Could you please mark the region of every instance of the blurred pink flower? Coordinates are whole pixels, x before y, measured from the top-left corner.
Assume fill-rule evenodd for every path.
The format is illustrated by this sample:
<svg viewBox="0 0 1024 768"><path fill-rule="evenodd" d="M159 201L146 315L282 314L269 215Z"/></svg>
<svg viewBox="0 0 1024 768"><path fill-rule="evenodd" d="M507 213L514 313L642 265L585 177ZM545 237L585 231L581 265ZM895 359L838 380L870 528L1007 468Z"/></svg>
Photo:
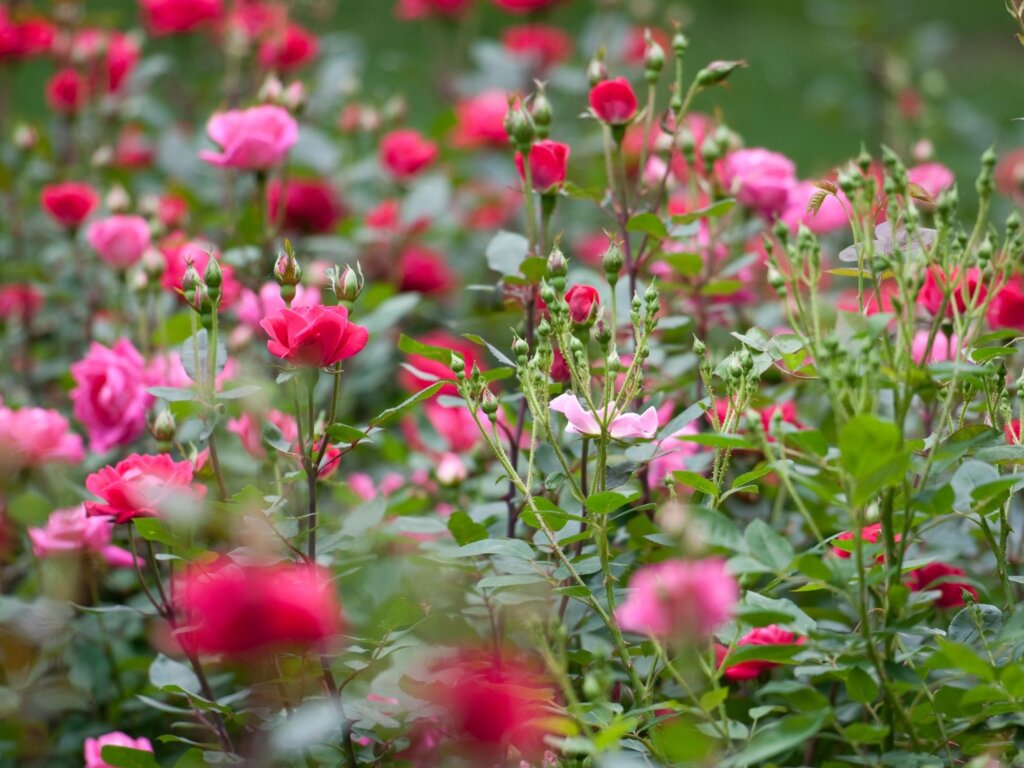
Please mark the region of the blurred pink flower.
<svg viewBox="0 0 1024 768"><path fill-rule="evenodd" d="M735 578L726 569L724 560L716 558L694 561L672 560L640 568L631 578L628 597L616 611L616 615L623 630L653 636L663 640L681 640L698 641L708 638L716 628L731 617L739 595L739 589Z"/></svg>
<svg viewBox="0 0 1024 768"><path fill-rule="evenodd" d="M38 559L88 552L100 554L109 565L116 567L131 567L134 562L133 556L124 549L111 545L113 523L109 518L89 517L83 504L76 507L54 510L43 527L28 528L28 534L33 546L33 552Z"/></svg>
<svg viewBox="0 0 1024 768"><path fill-rule="evenodd" d="M916 333L912 342L912 357L917 364L949 361L955 359L959 349L959 340L955 335L949 336L941 332L936 334L932 346L931 351L926 361L925 356L928 344L929 330L921 330Z"/></svg>
<svg viewBox="0 0 1024 768"><path fill-rule="evenodd" d="M84 743L84 750L85 768L111 768L102 758L102 749L106 746L116 746L143 751L154 752L149 740L145 738L134 739L123 732L112 732L96 738L87 738Z"/></svg>
<svg viewBox="0 0 1024 768"><path fill-rule="evenodd" d="M779 153L760 148L751 148L732 151L720 162L719 171L723 185L729 193L735 194L739 203L764 215L769 216L781 212L786 205L790 191L797 183L795 164L790 159Z"/></svg>
<svg viewBox="0 0 1024 768"><path fill-rule="evenodd" d="M133 454L113 466L109 465L88 476L85 483L87 490L102 501L85 501L85 509L89 516L108 515L114 517L114 523L122 524L136 518L160 516L164 507L176 503L193 502L205 494L205 486L193 483L194 465L188 461L175 462L168 454Z"/></svg>
<svg viewBox="0 0 1024 768"><path fill-rule="evenodd" d="M84 459L84 451L81 438L72 432L66 418L57 411L34 407L14 409L4 406L0 399L0 470L16 472L26 468L34 468L49 463L76 464Z"/></svg>
<svg viewBox="0 0 1024 768"><path fill-rule="evenodd" d="M379 160L383 169L396 181L407 181L431 165L438 158L438 148L435 143L426 139L418 131L410 129L399 129L386 134L381 140L379 148Z"/></svg>
<svg viewBox="0 0 1024 768"><path fill-rule="evenodd" d="M146 390L148 386L144 359L128 339L119 339L111 349L93 341L85 358L71 365L70 371L76 385L71 394L74 415L85 427L89 437L89 447L92 452L102 453L114 447L129 444L142 434L145 428L147 411L154 399Z"/></svg>
<svg viewBox="0 0 1024 768"><path fill-rule="evenodd" d="M844 204L849 205L843 193L839 191L840 199L830 194L826 195L821 205L816 213L808 211L808 205L813 195L821 190L811 181L800 181L788 191L784 209L779 216L780 220L788 226L791 232L797 233L801 224L816 234L825 234L846 228L849 224L848 214Z"/></svg>
<svg viewBox="0 0 1024 768"><path fill-rule="evenodd" d="M508 144L508 138L504 126L504 120L509 108L507 93L498 89L490 89L457 102L455 106L456 124L451 138L452 146L464 148L491 147L501 148Z"/></svg>
<svg viewBox="0 0 1024 768"><path fill-rule="evenodd" d="M243 110L233 110L214 114L206 125L209 137L223 148L220 153L204 150L200 151L200 158L217 166L251 170L265 170L280 163L298 139L298 125L292 116L283 108L271 105L262 105Z"/></svg>
<svg viewBox="0 0 1024 768"><path fill-rule="evenodd" d="M951 170L942 164L933 162L929 162L920 164L908 169L908 178L910 182L921 187L933 198L937 198L942 191L951 187L955 184L955 177Z"/></svg>
<svg viewBox="0 0 1024 768"><path fill-rule="evenodd" d="M629 413L620 413L611 417L606 413L604 418L609 436L615 439L622 440L633 438L649 439L656 433L658 425L658 413L652 405L643 414ZM563 393L550 402L551 410L565 415L568 421L566 432L582 434L588 436L600 436L602 432L601 425L593 413L583 408L577 397L570 393Z"/></svg>
<svg viewBox="0 0 1024 768"><path fill-rule="evenodd" d="M285 308L285 303L280 292L282 288L275 282L267 282L260 289L258 294L248 289L243 290L237 309L238 318L240 322L254 330L262 330L260 324L263 318ZM317 305L321 303L321 292L316 286L307 287L297 284L295 296L291 303L292 308Z"/></svg>
<svg viewBox="0 0 1024 768"><path fill-rule="evenodd" d="M672 435L665 438L660 442L658 452L649 464L648 481L653 488L659 485L674 472L685 470L687 465L687 458L696 455L701 448L697 443L681 439L682 436L699 434L696 423L691 423Z"/></svg>
<svg viewBox="0 0 1024 768"><path fill-rule="evenodd" d="M278 428L282 435L283 439L290 443L294 442L298 436L297 424L293 416L277 410L269 410L262 419L247 412L242 414L239 418L229 419L226 425L227 431L237 435L240 439L245 450L253 457L259 459L265 458L266 452L262 439L264 419Z"/></svg>
<svg viewBox="0 0 1024 768"><path fill-rule="evenodd" d="M87 238L90 244L103 260L116 269L124 270L138 262L144 252L150 245L150 229L146 220L139 216L127 215L114 215L91 223L87 231Z"/></svg>

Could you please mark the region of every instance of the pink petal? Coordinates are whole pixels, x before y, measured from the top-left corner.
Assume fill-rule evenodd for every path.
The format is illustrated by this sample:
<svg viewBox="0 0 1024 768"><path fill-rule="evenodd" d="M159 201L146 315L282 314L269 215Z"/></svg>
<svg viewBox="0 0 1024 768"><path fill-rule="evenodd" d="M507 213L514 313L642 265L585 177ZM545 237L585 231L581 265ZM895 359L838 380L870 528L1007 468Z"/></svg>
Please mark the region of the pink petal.
<svg viewBox="0 0 1024 768"><path fill-rule="evenodd" d="M592 413L584 409L576 396L570 393L564 393L551 401L549 406L551 410L564 414L569 422L566 428L567 433L578 433L588 435L600 435L601 431L600 426Z"/></svg>

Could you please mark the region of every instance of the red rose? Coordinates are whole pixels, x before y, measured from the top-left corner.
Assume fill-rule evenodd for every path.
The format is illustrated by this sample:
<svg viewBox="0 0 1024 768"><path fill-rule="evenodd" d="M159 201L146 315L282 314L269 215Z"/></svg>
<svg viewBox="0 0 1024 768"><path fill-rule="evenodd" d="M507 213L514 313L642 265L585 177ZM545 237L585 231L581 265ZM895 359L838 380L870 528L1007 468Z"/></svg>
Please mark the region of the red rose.
<svg viewBox="0 0 1024 768"><path fill-rule="evenodd" d="M51 77L46 86L46 100L49 107L58 114L71 115L75 114L84 106L88 99L89 91L88 83L81 73L75 69L69 67L60 70Z"/></svg>
<svg viewBox="0 0 1024 768"><path fill-rule="evenodd" d="M1002 156L995 167L994 178L996 188L1000 193L1019 201L1024 195L1024 148L1019 148L1011 151Z"/></svg>
<svg viewBox="0 0 1024 768"><path fill-rule="evenodd" d="M547 69L569 58L572 54L572 38L562 30L556 27L540 24L525 24L506 28L502 34L502 43L505 50L511 53L533 59L541 69Z"/></svg>
<svg viewBox="0 0 1024 768"><path fill-rule="evenodd" d="M860 531L860 537L863 543L877 544L882 534L882 527L881 523L876 523L862 527ZM837 556L844 559L848 559L852 556L853 552L833 546L831 552ZM846 531L835 537L834 541L853 541L855 534L851 531ZM880 562L884 561L884 554L880 554L877 558L876 562ZM902 538L900 534L896 534L895 540L898 541Z"/></svg>
<svg viewBox="0 0 1024 768"><path fill-rule="evenodd" d="M986 316L990 326L994 328L1011 328L1024 330L1024 279L1018 275L1009 279L994 297L989 306Z"/></svg>
<svg viewBox="0 0 1024 768"><path fill-rule="evenodd" d="M433 15L448 17L454 17L460 15L470 7L472 0L398 0L395 10L396 17L402 20L414 20Z"/></svg>
<svg viewBox="0 0 1024 768"><path fill-rule="evenodd" d="M355 355L364 348L368 340L368 333L366 329L349 321L347 308L340 306L329 306L313 305L281 310L263 319L260 324L269 337L267 347L272 354L300 367L326 368Z"/></svg>
<svg viewBox="0 0 1024 768"><path fill-rule="evenodd" d="M181 628L176 638L183 648L193 653L222 654L232 657L249 657L264 651L297 646L319 649L323 643L338 635L344 627L341 609L328 574L315 566L283 564L270 566L237 564L226 559L215 566L191 569L184 578L178 601Z"/></svg>
<svg viewBox="0 0 1024 768"><path fill-rule="evenodd" d="M590 90L589 103L594 113L601 121L611 125L622 125L629 122L636 114L638 107L637 98L630 83L623 77L601 81Z"/></svg>
<svg viewBox="0 0 1024 768"><path fill-rule="evenodd" d="M452 145L465 148L490 147L504 147L509 142L504 126L505 117L508 111L508 96L503 90L491 89L461 101L455 105L456 124L452 137Z"/></svg>
<svg viewBox="0 0 1024 768"><path fill-rule="evenodd" d="M1007 443L1012 445L1020 443L1021 439L1021 431L1020 420L1015 419L1012 420L1005 426L1004 431Z"/></svg>
<svg viewBox="0 0 1024 768"><path fill-rule="evenodd" d="M388 174L398 181L408 180L432 164L438 156L437 144L426 139L417 131L410 129L400 129L387 134L381 141L379 151L380 164Z"/></svg>
<svg viewBox="0 0 1024 768"><path fill-rule="evenodd" d="M43 305L44 297L36 287L26 283L13 283L0 286L0 320L8 321L17 320L24 323L34 316Z"/></svg>
<svg viewBox="0 0 1024 768"><path fill-rule="evenodd" d="M494 4L500 8L510 13L519 14L526 14L544 9L555 4L559 0L493 0Z"/></svg>
<svg viewBox="0 0 1024 768"><path fill-rule="evenodd" d="M455 285L456 279L447 265L443 255L436 251L423 246L411 245L404 250L399 260L399 290L403 292L415 292L430 295L447 292Z"/></svg>
<svg viewBox="0 0 1024 768"><path fill-rule="evenodd" d="M259 51L259 62L265 68L288 72L299 69L314 58L318 51L318 41L315 35L297 24L287 24L281 34L276 34L262 44Z"/></svg>
<svg viewBox="0 0 1024 768"><path fill-rule="evenodd" d="M56 30L48 21L38 18L30 18L15 22L9 18L6 6L0 6L0 60L21 60L49 52L52 46Z"/></svg>
<svg viewBox="0 0 1024 768"><path fill-rule="evenodd" d="M935 604L942 608L952 608L964 605L963 590L969 592L977 600L978 594L975 588L963 582L953 580L948 577L955 576L966 576L965 572L961 569L941 563L931 563L910 572L907 586L913 591L922 591L933 590L938 591L940 595Z"/></svg>
<svg viewBox="0 0 1024 768"><path fill-rule="evenodd" d="M46 213L61 226L68 229L77 229L96 207L99 201L98 196L89 184L74 182L65 182L59 184L49 185L43 188L41 198L42 205Z"/></svg>
<svg viewBox="0 0 1024 768"><path fill-rule="evenodd" d="M207 22L221 19L224 13L222 0L138 0L146 29L155 36L161 36L189 32Z"/></svg>
<svg viewBox="0 0 1024 768"><path fill-rule="evenodd" d="M284 229L309 234L330 232L345 213L331 184L320 180L289 180L284 189L284 198L283 225ZM281 215L282 181L275 179L268 184L267 199L271 220L278 221Z"/></svg>
<svg viewBox="0 0 1024 768"><path fill-rule="evenodd" d="M85 487L103 502L85 501L88 516L106 515L114 517L114 522L120 524L139 517L158 517L163 510L178 504L194 504L196 498L205 494L205 487L193 483L194 466L190 461L175 462L168 454L151 455L133 454L114 466L107 466L87 477Z"/></svg>
<svg viewBox="0 0 1024 768"><path fill-rule="evenodd" d="M968 302L973 300L976 292L978 303L984 301L987 292L983 286L978 291L978 285L980 278L980 270L976 268L967 269L965 278L958 269L953 269L948 277L939 267L933 266L928 269L925 280L916 301L934 316L941 310L944 294L949 293L950 297L947 301L945 311L947 318L954 315L953 305L955 301L958 313L963 314L966 310Z"/></svg>
<svg viewBox="0 0 1024 768"><path fill-rule="evenodd" d="M805 643L805 638L798 636L775 625L765 627L755 628L740 639L737 644L738 647L753 645L799 645ZM753 679L769 669L778 666L777 662L757 660L753 660L727 666L724 672L724 677L729 680L734 681ZM715 651L720 666L727 650L724 646L716 645Z"/></svg>
<svg viewBox="0 0 1024 768"><path fill-rule="evenodd" d="M586 285L573 285L566 293L564 298L569 305L570 318L573 323L579 325L589 324L595 318L600 299L597 289Z"/></svg>
<svg viewBox="0 0 1024 768"><path fill-rule="evenodd" d="M548 140L542 140L531 144L529 158L530 174L533 188L542 193L549 193L563 184L566 178L567 166L570 150L568 145L559 142ZM521 178L525 181L525 172L522 154L517 152L514 159Z"/></svg>

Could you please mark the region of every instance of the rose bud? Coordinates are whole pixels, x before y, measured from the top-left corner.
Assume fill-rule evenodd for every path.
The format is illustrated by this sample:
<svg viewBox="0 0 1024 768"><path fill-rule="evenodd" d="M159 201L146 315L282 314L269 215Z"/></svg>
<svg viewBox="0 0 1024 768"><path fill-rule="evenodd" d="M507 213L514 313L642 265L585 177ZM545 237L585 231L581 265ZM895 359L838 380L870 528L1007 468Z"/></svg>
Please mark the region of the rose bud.
<svg viewBox="0 0 1024 768"><path fill-rule="evenodd" d="M573 285L566 293L564 297L569 306L570 318L574 325L588 326L595 320L600 301L599 293L596 288L584 285Z"/></svg>
<svg viewBox="0 0 1024 768"><path fill-rule="evenodd" d="M570 152L570 146L562 143L545 139L534 143L529 149L529 167L532 185L535 190L543 194L550 194L562 185L566 178L567 164ZM521 178L526 181L523 156L521 152L517 152L515 156L515 163Z"/></svg>
<svg viewBox="0 0 1024 768"><path fill-rule="evenodd" d="M599 120L609 125L620 126L627 124L635 117L638 107L637 98L630 83L623 77L598 82L590 91L589 100L592 111Z"/></svg>

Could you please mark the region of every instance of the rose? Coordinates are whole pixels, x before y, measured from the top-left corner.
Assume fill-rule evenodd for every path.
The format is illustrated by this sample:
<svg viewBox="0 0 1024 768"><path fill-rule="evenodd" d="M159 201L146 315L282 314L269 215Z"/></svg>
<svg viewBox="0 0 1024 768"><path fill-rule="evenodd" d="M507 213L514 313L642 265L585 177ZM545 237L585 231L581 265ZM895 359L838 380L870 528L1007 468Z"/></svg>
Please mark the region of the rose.
<svg viewBox="0 0 1024 768"><path fill-rule="evenodd" d="M55 27L48 21L41 18L27 18L16 21L9 18L7 6L0 6L0 60L21 60L47 53L51 50L55 34Z"/></svg>
<svg viewBox="0 0 1024 768"><path fill-rule="evenodd" d="M1008 280L993 298L986 315L989 324L993 329L1002 328L1011 328L1024 331L1024 278L1020 275L1015 275Z"/></svg>
<svg viewBox="0 0 1024 768"><path fill-rule="evenodd" d="M549 7L555 4L559 0L491 0L501 9L514 14L525 14L535 12Z"/></svg>
<svg viewBox="0 0 1024 768"><path fill-rule="evenodd" d="M326 368L355 355L365 347L368 339L367 329L348 321L348 310L341 306L326 307L318 305L281 310L266 317L260 325L268 334L267 346L271 354L286 360L296 366Z"/></svg>
<svg viewBox="0 0 1024 768"><path fill-rule="evenodd" d="M830 194L826 195L816 212L807 209L812 197L822 191L817 185L810 181L801 181L789 189L784 208L779 216L780 220L788 226L791 232L797 232L802 224L815 234L825 234L846 228L850 224L847 212L848 201L843 193L839 192L839 199Z"/></svg>
<svg viewBox="0 0 1024 768"><path fill-rule="evenodd" d="M395 9L396 18L406 21L420 19L433 14L446 17L454 17L462 14L470 7L472 0L398 0Z"/></svg>
<svg viewBox="0 0 1024 768"><path fill-rule="evenodd" d="M51 463L77 464L85 458L81 438L71 431L67 419L57 411L35 407L12 409L0 404L0 471L16 472L28 468L35 468Z"/></svg>
<svg viewBox="0 0 1024 768"><path fill-rule="evenodd" d="M398 374L399 385L410 392L415 392L438 380L452 381L443 385L437 394L457 396L458 391L454 383L456 377L450 366L450 356L446 356L442 362L419 354L410 354L407 360L408 364L415 372L403 367ZM453 336L444 331L431 331L415 340L420 344L449 350L463 360L467 376L475 366L482 370L486 370L485 362L479 352L479 347L461 338ZM426 374L427 378L419 377L416 372Z"/></svg>
<svg viewBox="0 0 1024 768"><path fill-rule="evenodd" d="M600 301L600 297L597 289L591 286L577 284L570 287L564 297L569 306L569 313L571 321L577 325L587 325L593 321L597 313Z"/></svg>
<svg viewBox="0 0 1024 768"><path fill-rule="evenodd" d="M737 643L737 647L753 645L802 645L806 639L773 624L765 627L757 627L746 634ZM759 660L758 659L727 666L723 673L725 678L732 681L738 681L752 679L771 668L778 666L778 662ZM726 660L727 649L723 646L716 644L715 651L717 662L719 666Z"/></svg>
<svg viewBox="0 0 1024 768"><path fill-rule="evenodd" d="M252 170L265 170L279 164L298 139L298 124L284 108L271 105L262 105L243 110L232 110L213 114L207 125L207 132L210 138L222 147L221 153L203 150L199 153L200 158L216 166Z"/></svg>
<svg viewBox="0 0 1024 768"><path fill-rule="evenodd" d="M917 303L933 315L939 314L945 299L945 317L954 317L954 301L958 313L962 315L966 312L968 302L973 301L976 293L979 304L985 300L987 293L983 283L979 288L978 284L981 279L981 274L979 268L969 268L964 274L957 268L953 268L948 275L939 266L930 266L926 273L925 281L917 297ZM1002 311L998 311L992 318L998 318ZM948 299L943 298L948 295Z"/></svg>
<svg viewBox="0 0 1024 768"><path fill-rule="evenodd" d="M85 768L111 768L102 758L102 749L107 746L122 747L141 751L154 752L149 740L145 738L134 739L123 732L112 732L96 738L85 738L84 748Z"/></svg>
<svg viewBox="0 0 1024 768"><path fill-rule="evenodd" d="M344 626L341 609L334 592L333 583L326 572L312 565L240 565L228 560L210 567L194 568L187 572L180 587L179 608L181 629L176 637L185 649L196 652L247 658L268 650L294 646L318 648L341 632Z"/></svg>
<svg viewBox="0 0 1024 768"><path fill-rule="evenodd" d="M162 36L192 31L206 22L219 20L224 14L222 0L139 0L140 8L146 28L153 36Z"/></svg>
<svg viewBox="0 0 1024 768"><path fill-rule="evenodd" d="M102 453L113 447L132 443L145 429L147 411L154 399L146 390L145 363L141 355L128 339L119 339L111 349L93 341L85 358L72 365L70 371L76 385L71 394L74 416L84 425L89 436L91 452Z"/></svg>
<svg viewBox="0 0 1024 768"><path fill-rule="evenodd" d="M379 152L379 161L384 170L394 179L398 181L408 180L432 164L438 156L437 144L426 139L417 131L410 129L399 129L391 132L384 136L380 143Z"/></svg>
<svg viewBox="0 0 1024 768"><path fill-rule="evenodd" d="M531 145L529 156L529 167L532 185L535 190L543 194L550 194L562 185L566 178L567 166L570 150L568 145L559 142L548 140L541 140ZM514 158L520 177L525 181L525 171L523 157L521 152L517 152Z"/></svg>
<svg viewBox="0 0 1024 768"><path fill-rule="evenodd" d="M730 153L720 162L720 174L724 188L737 196L739 203L766 216L781 212L786 206L790 191L797 185L794 163L783 155L762 148L739 149Z"/></svg>
<svg viewBox="0 0 1024 768"><path fill-rule="evenodd" d="M92 223L87 230L87 238L90 244L103 260L115 268L124 270L138 262L144 252L150 245L150 229L146 220L138 216L124 215L115 215Z"/></svg>
<svg viewBox="0 0 1024 768"><path fill-rule="evenodd" d="M502 33L502 44L505 50L513 54L531 59L542 69L547 69L567 59L572 55L573 45L572 38L562 30L556 27L540 24L525 24L506 28Z"/></svg>
<svg viewBox="0 0 1024 768"><path fill-rule="evenodd" d="M85 483L87 490L102 501L85 501L86 513L91 516L111 516L118 525L140 517L156 517L175 504L191 503L205 494L205 487L193 484L194 467L191 461L176 462L167 454L133 454L113 466L109 465L88 476Z"/></svg>
<svg viewBox="0 0 1024 768"><path fill-rule="evenodd" d="M98 195L90 185L77 182L66 182L47 186L42 189L41 200L44 211L57 223L61 226L68 229L77 229L96 207L99 201Z"/></svg>
<svg viewBox="0 0 1024 768"><path fill-rule="evenodd" d="M966 575L964 570L945 564L937 562L932 562L910 572L907 585L911 591L939 591L939 596L935 603L939 608L956 608L964 605L963 591L968 591L977 602L978 594L976 589L969 584L949 578Z"/></svg>
<svg viewBox="0 0 1024 768"><path fill-rule="evenodd" d="M46 90L46 101L49 107L55 112L62 115L74 115L85 105L89 97L89 85L84 76L74 68L67 67L59 70L47 81Z"/></svg>
<svg viewBox="0 0 1024 768"><path fill-rule="evenodd" d="M427 295L434 295L447 292L456 284L456 278L445 262L444 256L435 250L419 245L411 245L404 249L398 263L399 279L399 290L403 292L415 292Z"/></svg>
<svg viewBox="0 0 1024 768"><path fill-rule="evenodd" d="M327 182L316 179L302 179L290 180L284 184L275 178L267 187L267 201L270 217L274 221L281 221L284 229L305 234L317 234L330 232L344 214L344 210L333 187ZM281 211L282 195L284 199L283 217Z"/></svg>
<svg viewBox="0 0 1024 768"><path fill-rule="evenodd" d="M267 69L275 69L282 72L289 72L299 69L314 58L318 51L318 41L315 35L299 25L289 22L280 34L274 34L263 42L259 50L258 58L261 65Z"/></svg>
<svg viewBox="0 0 1024 768"><path fill-rule="evenodd" d="M638 107L637 98L630 83L622 77L600 81L592 88L589 95L589 102L592 110L596 117L603 122L613 126L623 125L631 121L636 114Z"/></svg>
<svg viewBox="0 0 1024 768"><path fill-rule="evenodd" d="M951 170L942 164L931 162L933 163L923 163L908 169L908 181L923 188L932 198L937 198L942 191L952 187L955 183L955 177Z"/></svg>
<svg viewBox="0 0 1024 768"><path fill-rule="evenodd" d="M461 100L455 106L456 125L452 137L452 144L457 147L467 148L488 147L503 147L509 142L504 125L505 117L508 110L508 96L504 91L496 89L486 90L475 96Z"/></svg>
<svg viewBox="0 0 1024 768"><path fill-rule="evenodd" d="M43 528L28 528L28 534L32 543L34 556L41 559L86 553L99 554L112 567L131 567L135 561L134 557L124 549L111 545L113 522L109 519L88 516L83 504L72 508L53 510Z"/></svg>

